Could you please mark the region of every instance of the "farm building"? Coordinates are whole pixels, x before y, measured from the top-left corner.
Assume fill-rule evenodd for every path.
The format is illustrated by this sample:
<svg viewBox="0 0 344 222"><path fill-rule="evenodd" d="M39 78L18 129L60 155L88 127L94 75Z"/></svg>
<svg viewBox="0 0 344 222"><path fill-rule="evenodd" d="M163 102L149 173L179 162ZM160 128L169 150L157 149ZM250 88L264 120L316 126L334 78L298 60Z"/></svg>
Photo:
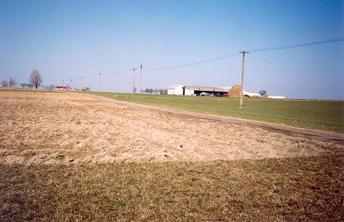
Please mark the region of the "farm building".
<svg viewBox="0 0 344 222"><path fill-rule="evenodd" d="M169 95L175 95L196 96L220 96L239 97L240 95L241 87L240 85L236 85L232 87L212 87L200 86L196 86L177 84L178 85L173 85L168 88L167 93ZM262 97L259 93L255 93L246 91L244 90L243 92L245 97ZM278 99L286 99L286 97L284 96L268 96L265 98Z"/></svg>
<svg viewBox="0 0 344 222"><path fill-rule="evenodd" d="M258 93L256 93L248 92L244 90L243 93L246 97L260 97L262 96Z"/></svg>
<svg viewBox="0 0 344 222"><path fill-rule="evenodd" d="M267 98L274 99L287 99L287 97L283 96L267 96Z"/></svg>
<svg viewBox="0 0 344 222"><path fill-rule="evenodd" d="M54 89L58 91L70 91L71 89L71 87L70 86L58 85L57 86L56 85Z"/></svg>
<svg viewBox="0 0 344 222"><path fill-rule="evenodd" d="M168 88L167 94L172 95L177 95L196 96L227 96L228 94L228 88L216 87L195 86L186 85L172 85L172 86Z"/></svg>

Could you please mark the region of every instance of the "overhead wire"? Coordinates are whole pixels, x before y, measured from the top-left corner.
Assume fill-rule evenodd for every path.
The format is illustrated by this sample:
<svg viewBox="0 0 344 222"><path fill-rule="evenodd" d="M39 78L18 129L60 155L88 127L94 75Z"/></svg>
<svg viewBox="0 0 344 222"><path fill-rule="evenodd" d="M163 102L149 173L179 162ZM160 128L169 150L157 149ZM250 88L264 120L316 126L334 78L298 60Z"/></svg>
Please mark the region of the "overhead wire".
<svg viewBox="0 0 344 222"><path fill-rule="evenodd" d="M250 53L255 53L282 50L296 48L307 47L317 45L328 44L338 42L343 42L344 38L340 37L341 38L335 38L324 40L304 43L296 44L281 46L262 48L256 48L258 49L245 50ZM202 60L184 64L179 65L163 66L159 67L143 68L143 70L148 71L157 71L170 70L190 67L194 66L213 62L226 59L232 57L239 55L240 51L238 49L238 51L230 53L225 55L207 59ZM126 69L118 72L110 73L103 73L101 74L108 75L119 75L126 74L132 71L134 69L132 68L128 69Z"/></svg>
<svg viewBox="0 0 344 222"><path fill-rule="evenodd" d="M120 75L128 73L132 71L132 67L131 69L126 69L118 72L110 73L101 73L104 75Z"/></svg>
<svg viewBox="0 0 344 222"><path fill-rule="evenodd" d="M332 39L324 40L320 41L310 42L297 44L282 46L272 47L256 49L246 50L250 53L264 52L269 51L280 50L296 48L307 47L316 45L327 44L331 43L340 42L344 41L344 38L334 38Z"/></svg>
<svg viewBox="0 0 344 222"><path fill-rule="evenodd" d="M143 69L146 70L152 71L157 70L165 70L176 69L188 67L192 66L199 65L216 61L221 60L238 55L237 51L229 54L217 57L203 60L195 62L179 65L168 66L158 67Z"/></svg>
<svg viewBox="0 0 344 222"><path fill-rule="evenodd" d="M268 51L279 50L295 48L307 47L316 45L327 44L336 42L340 42L344 41L344 38L333 38L333 39L311 42L296 44L283 46L271 47L266 48L262 48L247 50L247 52L251 53L264 52ZM145 69L144 70L152 71L159 70L167 70L183 68L193 66L199 65L216 61L221 60L238 55L239 50L235 52L225 55L213 58L198 61L190 63L179 65L167 66L157 67Z"/></svg>

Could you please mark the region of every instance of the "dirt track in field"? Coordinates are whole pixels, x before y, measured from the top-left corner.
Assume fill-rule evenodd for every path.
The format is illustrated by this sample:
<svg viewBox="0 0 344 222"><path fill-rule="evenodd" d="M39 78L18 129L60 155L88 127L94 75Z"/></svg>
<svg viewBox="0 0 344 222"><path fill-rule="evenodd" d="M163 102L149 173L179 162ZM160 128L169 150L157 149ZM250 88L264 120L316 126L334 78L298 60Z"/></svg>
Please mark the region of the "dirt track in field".
<svg viewBox="0 0 344 222"><path fill-rule="evenodd" d="M24 164L74 164L86 162L102 163L117 162L170 161L201 161L247 159L323 155L330 155L344 153L344 147L343 140L334 140L323 136L318 138L295 132L292 134L250 124L242 124L216 120L196 115L187 115L159 110L150 109L144 106L129 104L99 97L75 93L20 92L10 91L0 91L0 163L11 164L17 163Z"/></svg>

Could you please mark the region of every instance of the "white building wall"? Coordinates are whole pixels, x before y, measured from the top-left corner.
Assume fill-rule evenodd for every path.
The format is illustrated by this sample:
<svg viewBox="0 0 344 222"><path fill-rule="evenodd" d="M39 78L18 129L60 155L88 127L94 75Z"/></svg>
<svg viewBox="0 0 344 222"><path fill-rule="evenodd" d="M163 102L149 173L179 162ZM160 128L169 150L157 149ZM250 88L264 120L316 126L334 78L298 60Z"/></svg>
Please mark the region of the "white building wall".
<svg viewBox="0 0 344 222"><path fill-rule="evenodd" d="M183 87L185 86L181 85L177 85L179 86L175 86L174 88L169 88L167 92L169 96L170 95L183 95Z"/></svg>
<svg viewBox="0 0 344 222"><path fill-rule="evenodd" d="M169 95L183 95L183 88L186 86L182 85L175 85L168 88L167 93ZM192 96L196 95L193 93L195 93L193 89L185 88L185 93L184 95L188 96Z"/></svg>
<svg viewBox="0 0 344 222"><path fill-rule="evenodd" d="M178 85L175 89L175 95L183 95L183 87L185 86L181 85L179 87Z"/></svg>
<svg viewBox="0 0 344 222"><path fill-rule="evenodd" d="M185 89L185 95L190 96L194 95L194 90L189 89Z"/></svg>
<svg viewBox="0 0 344 222"><path fill-rule="evenodd" d="M275 99L286 99L286 97L284 96L269 96L266 98Z"/></svg>
<svg viewBox="0 0 344 222"><path fill-rule="evenodd" d="M167 92L168 95L175 95L175 89L168 89Z"/></svg>
<svg viewBox="0 0 344 222"><path fill-rule="evenodd" d="M255 93L243 91L243 92L245 96L254 97L261 97L261 95L257 93Z"/></svg>

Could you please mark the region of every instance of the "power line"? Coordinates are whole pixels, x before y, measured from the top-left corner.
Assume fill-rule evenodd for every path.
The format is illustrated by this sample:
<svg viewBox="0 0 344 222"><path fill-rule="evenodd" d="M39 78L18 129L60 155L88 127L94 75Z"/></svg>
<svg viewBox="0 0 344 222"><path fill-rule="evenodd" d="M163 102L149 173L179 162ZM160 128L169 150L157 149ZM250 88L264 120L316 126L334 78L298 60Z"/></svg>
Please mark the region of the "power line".
<svg viewBox="0 0 344 222"><path fill-rule="evenodd" d="M342 38L335 38L319 41L318 41L296 44L282 46L272 47L262 48L247 50L244 52L254 53L272 51L289 49L296 48L308 47L317 45L328 44L338 42L343 42L344 38L340 37ZM219 60L223 60L228 58L233 57L238 55L238 51L230 53L225 55L207 59L185 64L179 65L157 67L143 69L149 71L168 70L184 68L203 64L208 63L214 62ZM133 71L133 70L134 69L130 68L118 72L110 73L101 73L104 75L119 75L126 74ZM91 78L95 76L87 76L83 75L84 78Z"/></svg>
<svg viewBox="0 0 344 222"><path fill-rule="evenodd" d="M320 41L310 42L306 43L296 44L283 46L273 47L264 48L248 50L250 53L263 52L277 50L281 50L295 48L307 47L316 45L327 44L331 43L340 42L344 41L344 38L333 38L335 39L331 39Z"/></svg>
<svg viewBox="0 0 344 222"><path fill-rule="evenodd" d="M326 44L337 42L341 42L344 41L344 38L335 38L331 39L319 41L311 42L282 46L264 48L248 50L247 51L251 53L262 52L277 50L306 47L317 45ZM193 66L199 65L216 61L221 60L238 55L238 52L234 52L229 54L213 58L203 60L185 64L180 65L157 67L145 69L145 70L149 71L162 70L167 70L183 68Z"/></svg>
<svg viewBox="0 0 344 222"><path fill-rule="evenodd" d="M249 53L262 52L277 50L282 50L294 48L306 47L323 44L327 44L337 42L344 41L344 38L338 38L336 39L332 39L320 41L297 44L284 46L265 48L257 49L246 51L240 51L240 52L242 55L241 74L241 81L240 100L240 108L244 107L243 106L243 100L244 94L243 96L244 84L244 72L245 58L245 54Z"/></svg>
<svg viewBox="0 0 344 222"><path fill-rule="evenodd" d="M132 68L128 69L126 69L118 72L110 73L103 73L101 74L110 75L119 75L126 74L132 71Z"/></svg>
<svg viewBox="0 0 344 222"><path fill-rule="evenodd" d="M120 75L128 73L132 71L132 69L128 69L118 72L110 73L106 73L102 72L101 75ZM75 74L75 75L79 75L83 77L85 79L93 79L97 77L98 74L98 76L99 78L99 73L97 74L87 74L88 75L82 74L83 75L79 74Z"/></svg>
<svg viewBox="0 0 344 222"><path fill-rule="evenodd" d="M161 70L165 70L176 69L188 67L198 65L212 62L225 59L231 57L238 55L237 51L226 55L213 58L208 59L195 62L186 64L170 66L161 67L157 67L145 69L145 70L150 71Z"/></svg>

